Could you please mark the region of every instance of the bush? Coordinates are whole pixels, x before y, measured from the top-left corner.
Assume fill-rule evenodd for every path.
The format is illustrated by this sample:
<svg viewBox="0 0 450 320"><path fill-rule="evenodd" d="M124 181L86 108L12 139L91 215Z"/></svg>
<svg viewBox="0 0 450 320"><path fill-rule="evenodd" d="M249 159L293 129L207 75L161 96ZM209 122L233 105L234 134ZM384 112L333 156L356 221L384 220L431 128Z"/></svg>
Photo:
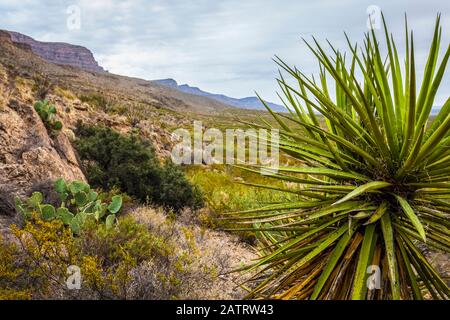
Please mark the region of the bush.
<svg viewBox="0 0 450 320"><path fill-rule="evenodd" d="M88 126L79 123L76 130L77 137L76 144L77 151L84 162L85 171L90 183L94 186L109 189L115 186L130 195L135 197L143 202L150 201L156 204L171 208L178 211L184 207L196 209L201 207L203 203L199 190L188 181L183 171L168 160L163 166L159 163L151 144L133 135L129 136L122 135L109 128Z"/></svg>
<svg viewBox="0 0 450 320"><path fill-rule="evenodd" d="M186 177L185 173L180 168L180 167L167 160L161 170L161 178L158 190L158 196L160 204L170 204L170 207L178 210L184 207L195 208L201 208L203 205L202 194L198 187L193 187Z"/></svg>
<svg viewBox="0 0 450 320"><path fill-rule="evenodd" d="M140 282L137 288L136 295L143 299L241 299L246 292L244 288L238 285L246 278L251 278L252 272L245 275L229 272L237 267L244 265L250 260L254 258L253 252L249 250L236 238L217 232L203 229L199 226L190 224L192 211L184 210L179 218L175 220L169 217L159 209L151 209L147 207L140 207L131 214L138 222L147 226L149 231L157 236L166 245L162 248L168 251L165 260L162 255L159 259L147 260L135 269L135 273Z"/></svg>
<svg viewBox="0 0 450 320"><path fill-rule="evenodd" d="M154 240L143 225L136 224L133 219L129 218L120 219L119 223L114 229L109 229L103 224L89 223L84 225L81 237L73 237L71 232L60 220L44 221L35 214L32 219L27 220L23 228L13 226L12 231L19 246L13 243L0 242L0 268L5 271L0 274L0 297L6 299L34 299L69 298L96 299L126 299L131 289L130 283L133 279L131 272L139 263L153 255L161 241ZM66 284L68 266L77 266L81 273L81 290L70 290Z"/></svg>
<svg viewBox="0 0 450 320"><path fill-rule="evenodd" d="M118 222L112 229L91 220L85 224L76 238L60 220L44 221L36 214L25 222L23 227L13 226L11 243L0 238L0 299L203 299L207 298L212 299L241 298L245 291L235 287L236 283L242 281L235 275L228 274L234 264L238 264L246 253L246 260L254 257L239 244L225 236L202 231L198 227L187 226L168 218L162 211L141 207L131 215L119 217ZM81 273L81 288L77 290L69 290L66 283L68 276L67 271L69 266L78 266ZM219 278L220 274L227 274Z"/></svg>

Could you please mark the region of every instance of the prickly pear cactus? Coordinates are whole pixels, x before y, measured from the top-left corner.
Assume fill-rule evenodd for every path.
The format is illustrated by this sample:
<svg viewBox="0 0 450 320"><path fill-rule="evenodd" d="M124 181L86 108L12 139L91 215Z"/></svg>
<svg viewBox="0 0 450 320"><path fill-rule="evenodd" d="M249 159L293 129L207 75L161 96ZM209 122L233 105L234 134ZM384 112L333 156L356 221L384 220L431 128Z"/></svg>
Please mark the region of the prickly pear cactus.
<svg viewBox="0 0 450 320"><path fill-rule="evenodd" d="M33 213L37 213L43 220L50 221L54 219L58 219L71 228L74 234L79 234L84 223L89 219L95 220L99 223L105 222L107 228L112 228L116 220L116 215L122 207L122 197L117 195L112 198L109 204L103 203L98 197L98 193L91 189L89 185L81 181L74 181L70 183L66 183L63 179L58 179L55 183L55 191L59 194L61 203L58 209L49 204L43 204L43 195L39 192L34 192L30 198L23 202L18 198L16 198L16 210L26 218L31 218Z"/></svg>
<svg viewBox="0 0 450 320"><path fill-rule="evenodd" d="M56 106L52 104L51 105L47 99L46 99L42 101L38 101L34 104L34 108L44 123L48 130L50 130L53 135L55 135L59 133L59 132L62 128L62 123L59 121L55 119L56 113L57 113Z"/></svg>

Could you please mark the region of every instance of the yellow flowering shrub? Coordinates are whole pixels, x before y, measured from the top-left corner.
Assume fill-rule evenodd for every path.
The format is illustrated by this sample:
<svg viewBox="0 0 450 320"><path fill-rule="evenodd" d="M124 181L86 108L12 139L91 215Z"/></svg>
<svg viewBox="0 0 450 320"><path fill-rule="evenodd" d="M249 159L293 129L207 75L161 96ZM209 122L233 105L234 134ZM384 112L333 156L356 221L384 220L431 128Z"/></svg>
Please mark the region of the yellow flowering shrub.
<svg viewBox="0 0 450 320"><path fill-rule="evenodd" d="M17 286L19 278L23 274L24 270L17 266L17 262L15 258L17 250L16 244L6 243L0 235L0 300L22 300L31 298L29 290L21 286Z"/></svg>
<svg viewBox="0 0 450 320"><path fill-rule="evenodd" d="M241 256L242 248L224 236L214 232L203 230L198 226L183 223L179 216L175 219L167 215L164 211L142 207L123 217L119 217L117 223L111 228L107 228L105 224L87 220L79 234L75 235L58 220L44 221L35 215L21 226L12 226L11 231L13 237L8 241L0 239L0 300L9 299L206 299L238 298L244 296L235 285L240 282L235 275L228 274L238 261L232 259ZM72 282L75 272L79 273L79 288Z"/></svg>
<svg viewBox="0 0 450 320"><path fill-rule="evenodd" d="M143 226L139 225L129 218L120 219L117 227L109 230L102 224L91 223L87 225L79 237L74 237L69 229L57 220L47 222L35 217L25 222L23 227L12 226L11 229L17 243L8 243L2 241L0 247L0 299L59 298L73 297L78 298L109 299L126 298L128 285L132 279L131 272L139 262L151 255L152 251L152 243L150 235ZM82 281L81 290L70 290L66 284L69 266L75 266L79 268Z"/></svg>

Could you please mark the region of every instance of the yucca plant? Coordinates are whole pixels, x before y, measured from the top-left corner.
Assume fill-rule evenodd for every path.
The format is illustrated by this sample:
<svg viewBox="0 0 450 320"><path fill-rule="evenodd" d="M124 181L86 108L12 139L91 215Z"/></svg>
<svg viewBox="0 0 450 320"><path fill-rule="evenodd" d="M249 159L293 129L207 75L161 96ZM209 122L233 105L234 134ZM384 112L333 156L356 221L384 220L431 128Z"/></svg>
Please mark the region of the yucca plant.
<svg viewBox="0 0 450 320"><path fill-rule="evenodd" d="M286 114L275 114L267 107L280 125L280 149L299 161L295 166L281 166L271 177L287 181L286 188L259 186L298 194L298 201L272 204L253 210L230 214L225 218L242 225L242 230L250 229L257 232L263 245L261 257L253 264L244 268L257 273L253 278L257 284L247 298L308 299L449 299L450 291L445 281L425 257L423 251L427 248L450 252L450 98L433 119L429 116L450 55L450 46L440 63L438 57L441 37L440 16L438 16L421 84L417 83L416 76L413 33L409 31L405 17L405 62L401 64L396 44L383 19L384 28L381 32L384 44L384 54L374 30L367 33L362 47L352 43L347 36L348 48L345 55L330 44L329 55L316 39L305 42L320 64L320 78L309 77L295 67L291 67L278 58L275 59L282 71L278 80L283 94L280 95L290 112ZM290 84L283 74L294 80L295 85ZM246 168L259 173L259 168Z"/></svg>

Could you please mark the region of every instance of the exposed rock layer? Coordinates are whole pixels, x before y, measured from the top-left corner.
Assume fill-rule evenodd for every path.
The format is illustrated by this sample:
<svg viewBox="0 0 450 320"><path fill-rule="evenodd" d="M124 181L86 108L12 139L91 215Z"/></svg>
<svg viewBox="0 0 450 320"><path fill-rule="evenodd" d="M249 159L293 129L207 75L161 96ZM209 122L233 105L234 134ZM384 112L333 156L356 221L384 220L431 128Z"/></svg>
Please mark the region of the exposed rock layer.
<svg viewBox="0 0 450 320"><path fill-rule="evenodd" d="M106 71L100 66L99 66L91 51L84 47L65 43L54 42L45 42L37 41L30 37L16 32L8 31L11 36L12 41L16 43L25 44L29 46L33 52L45 60L52 63L73 66L89 71L102 72Z"/></svg>

